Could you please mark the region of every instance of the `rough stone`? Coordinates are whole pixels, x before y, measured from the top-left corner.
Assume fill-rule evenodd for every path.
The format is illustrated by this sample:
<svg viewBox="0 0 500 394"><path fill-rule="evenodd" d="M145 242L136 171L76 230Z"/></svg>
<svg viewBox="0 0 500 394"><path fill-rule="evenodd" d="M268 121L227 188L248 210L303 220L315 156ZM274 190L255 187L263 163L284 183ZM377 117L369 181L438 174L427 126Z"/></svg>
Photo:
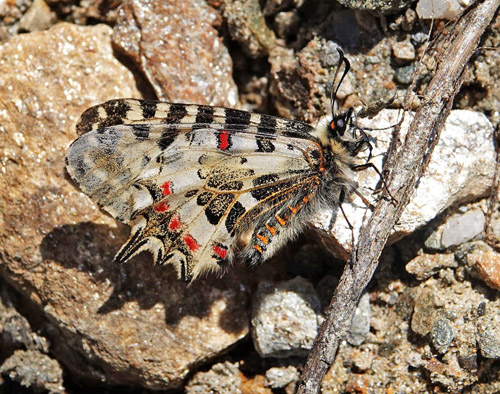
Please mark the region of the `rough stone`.
<svg viewBox="0 0 500 394"><path fill-rule="evenodd" d="M33 3L27 11L21 18L19 22L19 28L21 31L25 31L29 32L45 30L51 27L55 22L56 18L46 3L42 0L34 0Z"/></svg>
<svg viewBox="0 0 500 394"><path fill-rule="evenodd" d="M276 357L305 356L311 348L317 333L319 322L320 302L312 284L301 277L297 277L289 281L281 283L261 282L254 296L252 308L252 336L255 348L262 357Z"/></svg>
<svg viewBox="0 0 500 394"><path fill-rule="evenodd" d="M450 206L456 205L483 197L490 192L495 166L495 152L493 142L493 128L484 114L462 110L454 110L449 116L425 173L404 212L393 230L389 243L393 242L412 232L427 223ZM334 247L339 257L347 258L351 243L351 231L342 215L337 214L333 224L332 233L338 244ZM359 197L354 197L350 204L344 204L343 208L353 227L356 240L361 224L371 214ZM375 139L372 163L380 169L392 134L386 130L370 130L370 134ZM370 193L378 187L381 178L371 169L358 174L359 191L373 203L377 202ZM385 110L369 122L358 122L364 126L378 129L397 124L400 114L395 110ZM314 223L321 228L327 230L333 212L325 212ZM402 126L402 137L403 139L410 121L407 116Z"/></svg>
<svg viewBox="0 0 500 394"><path fill-rule="evenodd" d="M407 7L413 2L409 0L389 0L391 1L383 0L338 0L343 5L354 9L367 11L374 12L378 14L390 14L399 12Z"/></svg>
<svg viewBox="0 0 500 394"><path fill-rule="evenodd" d="M66 392L63 386L63 372L61 367L57 361L44 354L34 350L17 350L8 358L4 362L0 367L0 373L7 376L14 381L19 382L21 386L32 389L36 393L48 392L51 394L64 394Z"/></svg>
<svg viewBox="0 0 500 394"><path fill-rule="evenodd" d="M0 157L0 252L2 262L0 274L37 308L52 344L51 352L71 373L87 382L142 386L157 389L166 389L180 384L192 366L214 357L248 333L247 296L245 284L230 274L221 279L205 280L188 286L178 281L174 272L165 267L154 267L148 255L139 256L129 264L121 266L111 264L112 258L130 231L105 214L70 182L64 168L66 149L76 137L74 126L80 114L88 107L116 97L141 97L132 73L115 59L111 43L111 29L103 25L84 28L62 23L46 31L17 36L0 45L0 66L3 82L0 86Z"/></svg>
<svg viewBox="0 0 500 394"><path fill-rule="evenodd" d="M419 296L415 302L414 311L412 317L411 323L411 327L412 331L422 336L427 335L432 329L434 325L435 321L437 317L437 309L435 304L435 300L434 296L431 292L424 290Z"/></svg>
<svg viewBox="0 0 500 394"><path fill-rule="evenodd" d="M197 372L185 387L186 394L216 393L221 394L242 394L241 386L242 384L241 374L237 363L224 362L216 364L207 372Z"/></svg>
<svg viewBox="0 0 500 394"><path fill-rule="evenodd" d="M407 61L413 61L415 58L415 49L411 43L409 39L405 41L397 41L392 44L392 49L394 57L398 60L409 62Z"/></svg>
<svg viewBox="0 0 500 394"><path fill-rule="evenodd" d="M465 0L420 0L417 4L416 11L418 15L421 19L445 19L454 20L458 15L471 1Z"/></svg>
<svg viewBox="0 0 500 394"><path fill-rule="evenodd" d="M274 367L267 370L265 376L266 380L265 385L274 389L278 389L283 388L293 382L297 382L299 378L299 373L296 367L292 366L286 367Z"/></svg>
<svg viewBox="0 0 500 394"><path fill-rule="evenodd" d="M212 24L217 20L217 13L202 0L179 0L164 2L160 1L152 2L144 0L126 0L118 11L118 18L113 37L114 44L125 54L130 57L144 73L160 100L175 102L184 102L235 107L238 103L237 89L232 77L232 62L227 49Z"/></svg>
<svg viewBox="0 0 500 394"><path fill-rule="evenodd" d="M500 359L500 309L498 305L490 304L486 310L486 314L478 319L477 330L477 339L482 356L489 359Z"/></svg>
<svg viewBox="0 0 500 394"><path fill-rule="evenodd" d="M476 241L461 245L455 253L456 259L466 266L470 270L477 273L476 276L478 276L490 287L496 290L500 290L500 255L487 244L483 241Z"/></svg>
<svg viewBox="0 0 500 394"><path fill-rule="evenodd" d="M442 247L447 248L459 245L472 239L478 235L484 230L485 220L484 213L478 209L473 209L461 214L456 214L447 219L442 232L441 241Z"/></svg>
<svg viewBox="0 0 500 394"><path fill-rule="evenodd" d="M424 280L432 276L444 268L455 268L459 265L452 254L421 254L412 259L406 266L405 268L407 272L413 275L419 280Z"/></svg>
<svg viewBox="0 0 500 394"><path fill-rule="evenodd" d="M258 57L266 55L277 45L276 38L273 31L268 28L258 0L223 0L223 14L227 22L230 33L233 39L240 43L245 53L251 57Z"/></svg>
<svg viewBox="0 0 500 394"><path fill-rule="evenodd" d="M431 342L434 348L440 353L446 353L454 338L453 330L445 319L439 318L434 323L434 325L430 333Z"/></svg>
<svg viewBox="0 0 500 394"><path fill-rule="evenodd" d="M370 330L370 298L369 293L364 293L361 297L358 304L351 322L350 328L346 335L346 339L351 345L356 346L360 346L366 339Z"/></svg>

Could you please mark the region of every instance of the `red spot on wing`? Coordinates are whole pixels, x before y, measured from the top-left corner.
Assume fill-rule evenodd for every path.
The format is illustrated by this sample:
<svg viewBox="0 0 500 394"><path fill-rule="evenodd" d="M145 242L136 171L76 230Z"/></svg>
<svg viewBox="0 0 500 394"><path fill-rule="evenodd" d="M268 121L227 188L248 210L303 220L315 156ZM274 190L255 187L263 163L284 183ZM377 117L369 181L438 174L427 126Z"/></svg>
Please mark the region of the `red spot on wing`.
<svg viewBox="0 0 500 394"><path fill-rule="evenodd" d="M224 151L229 147L229 134L227 131L223 130L218 134L218 140L219 138L218 144L218 148Z"/></svg>
<svg viewBox="0 0 500 394"><path fill-rule="evenodd" d="M167 201L161 201L154 206L154 210L157 212L165 212L169 209L169 205L165 202Z"/></svg>
<svg viewBox="0 0 500 394"><path fill-rule="evenodd" d="M224 260L226 258L227 254L227 248L222 247L217 245L216 244L213 248L214 253L222 259Z"/></svg>
<svg viewBox="0 0 500 394"><path fill-rule="evenodd" d="M167 181L161 185L161 187L163 190L163 194L164 196L168 196L168 195L172 194L171 186L172 186L171 182L169 181Z"/></svg>
<svg viewBox="0 0 500 394"><path fill-rule="evenodd" d="M180 220L178 215L174 215L170 221L169 224L169 229L173 231L177 230L178 229L182 226L182 222Z"/></svg>
<svg viewBox="0 0 500 394"><path fill-rule="evenodd" d="M200 246L192 236L188 234L186 234L183 239L185 243L191 251L196 251Z"/></svg>

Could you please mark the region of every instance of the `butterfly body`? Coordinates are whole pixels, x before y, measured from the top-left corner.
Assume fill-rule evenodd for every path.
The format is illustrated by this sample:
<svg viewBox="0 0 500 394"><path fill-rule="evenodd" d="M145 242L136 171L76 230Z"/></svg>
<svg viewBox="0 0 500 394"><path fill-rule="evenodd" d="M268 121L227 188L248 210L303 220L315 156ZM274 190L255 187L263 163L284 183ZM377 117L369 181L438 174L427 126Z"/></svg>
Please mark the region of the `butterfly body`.
<svg viewBox="0 0 500 394"><path fill-rule="evenodd" d="M366 141L346 131L350 113L345 113L331 119L320 121L316 127L297 121L232 109L197 105L175 104L120 98L91 108L84 112L77 127L80 137L71 144L67 157L67 170L79 187L111 215L132 227L131 236L116 255L115 261L124 262L143 250L149 250L158 264L173 263L182 279L191 280L203 272L223 269L238 252L249 265L256 265L272 256L283 245L298 234L319 210L337 207L354 189L355 157ZM250 239L247 245L239 245L248 234Z"/></svg>

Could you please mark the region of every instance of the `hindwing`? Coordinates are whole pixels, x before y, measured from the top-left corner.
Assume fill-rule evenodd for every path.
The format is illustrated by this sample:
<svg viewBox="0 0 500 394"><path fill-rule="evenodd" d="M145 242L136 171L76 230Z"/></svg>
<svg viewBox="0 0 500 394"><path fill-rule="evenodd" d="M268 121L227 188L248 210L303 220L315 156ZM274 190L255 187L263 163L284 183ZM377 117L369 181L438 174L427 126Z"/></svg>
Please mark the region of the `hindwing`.
<svg viewBox="0 0 500 394"><path fill-rule="evenodd" d="M246 247L245 255L257 263L256 253L264 258L268 257L263 250L273 234L279 233L280 221L287 219L284 212L291 213L315 193L324 164L323 150L309 133L312 129L308 124L280 118L224 108L133 100L114 100L86 110L77 128L83 135L73 142L67 156L67 168L70 175L89 196L114 217L132 227L131 236L116 255L115 261L124 262L143 250L150 250L158 264L174 263L180 277L188 281L204 271L221 269L236 252L236 240L250 230L260 241L260 247L254 243Z"/></svg>

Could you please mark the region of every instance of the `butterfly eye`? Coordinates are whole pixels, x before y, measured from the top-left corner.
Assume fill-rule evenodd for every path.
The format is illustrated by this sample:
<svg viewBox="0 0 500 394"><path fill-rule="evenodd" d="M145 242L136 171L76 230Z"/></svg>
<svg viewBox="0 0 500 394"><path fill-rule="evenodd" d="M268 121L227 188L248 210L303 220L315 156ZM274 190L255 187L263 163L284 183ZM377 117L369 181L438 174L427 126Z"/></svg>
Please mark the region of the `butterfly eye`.
<svg viewBox="0 0 500 394"><path fill-rule="evenodd" d="M340 118L336 120L335 125L335 129L338 133L338 134L342 136L344 134L346 127L346 123L343 118Z"/></svg>

